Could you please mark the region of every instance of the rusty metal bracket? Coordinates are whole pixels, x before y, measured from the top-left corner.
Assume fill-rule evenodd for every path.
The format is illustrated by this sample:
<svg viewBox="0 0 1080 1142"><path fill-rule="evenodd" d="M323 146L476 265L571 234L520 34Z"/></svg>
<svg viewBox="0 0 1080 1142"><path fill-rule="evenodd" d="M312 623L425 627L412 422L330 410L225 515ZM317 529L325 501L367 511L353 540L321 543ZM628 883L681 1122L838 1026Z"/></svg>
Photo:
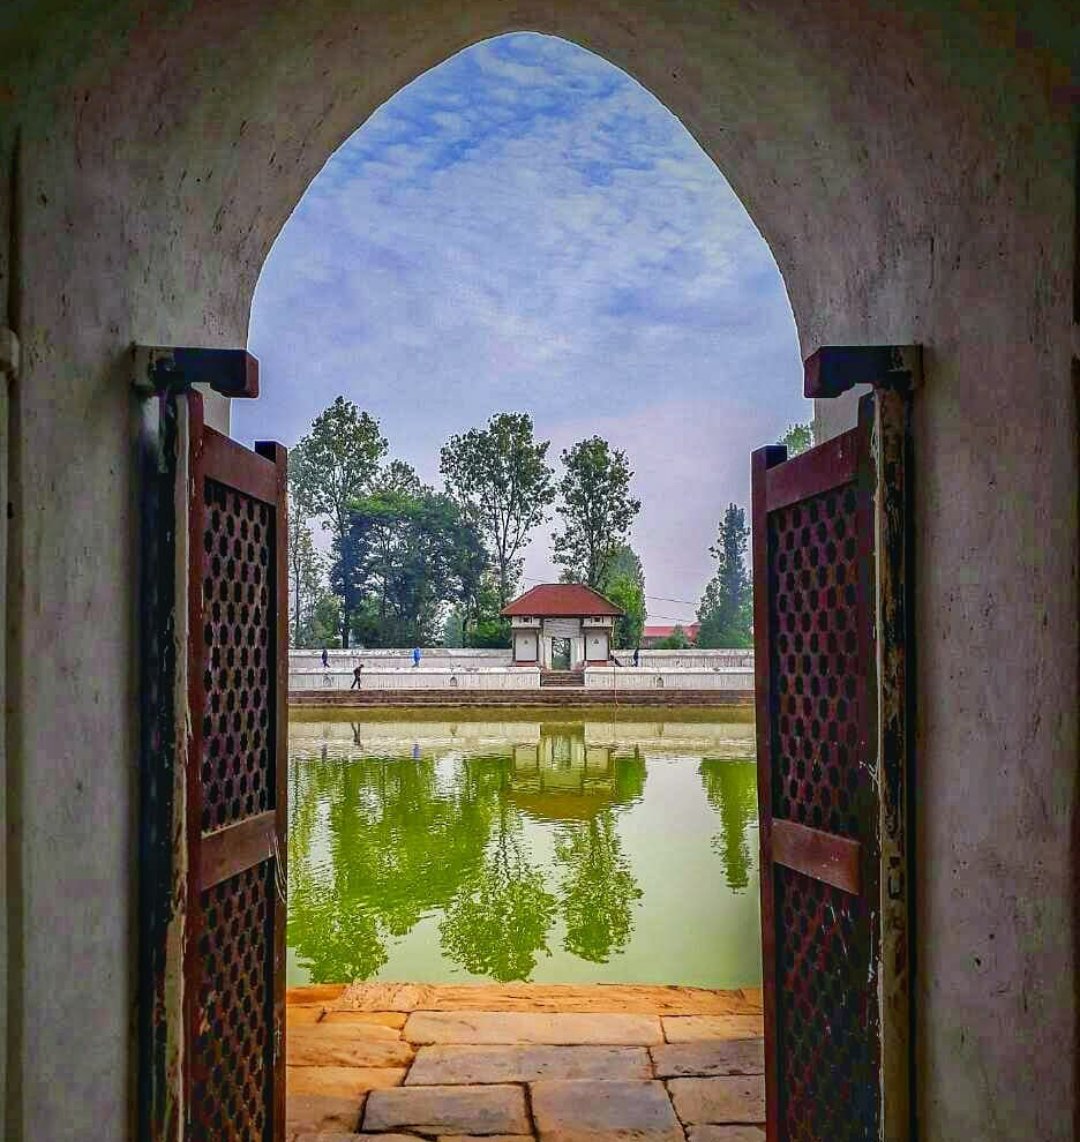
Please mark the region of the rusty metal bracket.
<svg viewBox="0 0 1080 1142"><path fill-rule="evenodd" d="M804 396L808 398L835 398L860 384L869 384L876 388L907 392L919 386L922 380L922 347L918 345L901 346L829 346L820 348L805 360L804 367Z"/></svg>
<svg viewBox="0 0 1080 1142"><path fill-rule="evenodd" d="M259 394L259 366L256 358L243 349L224 349L134 346L133 387L144 396L184 391L196 384L203 384L223 396L235 398L256 398Z"/></svg>

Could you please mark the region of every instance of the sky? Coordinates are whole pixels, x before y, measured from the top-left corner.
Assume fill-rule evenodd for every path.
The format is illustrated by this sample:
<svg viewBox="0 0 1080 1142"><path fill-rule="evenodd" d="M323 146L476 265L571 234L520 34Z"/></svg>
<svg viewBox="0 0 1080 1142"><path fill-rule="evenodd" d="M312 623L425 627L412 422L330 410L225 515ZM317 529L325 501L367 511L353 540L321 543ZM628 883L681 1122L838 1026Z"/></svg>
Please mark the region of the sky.
<svg viewBox="0 0 1080 1142"><path fill-rule="evenodd" d="M339 392L378 418L392 455L409 461L425 481L439 487L438 451L451 435L482 425L495 412L527 410L559 474L558 454L575 442L597 433L627 452L642 508L631 541L644 562L649 622L689 621L714 566L708 551L727 503L749 506L749 453L811 415L801 395L801 364L791 307L770 250L721 174L677 119L631 77L590 52L555 38L523 32L476 44L416 79L375 112L328 160L284 225L262 269L252 307L248 349L261 361L261 398L233 405L233 429L239 440L276 439L291 446ZM526 586L559 577L550 560L551 521L535 532L525 559Z"/></svg>

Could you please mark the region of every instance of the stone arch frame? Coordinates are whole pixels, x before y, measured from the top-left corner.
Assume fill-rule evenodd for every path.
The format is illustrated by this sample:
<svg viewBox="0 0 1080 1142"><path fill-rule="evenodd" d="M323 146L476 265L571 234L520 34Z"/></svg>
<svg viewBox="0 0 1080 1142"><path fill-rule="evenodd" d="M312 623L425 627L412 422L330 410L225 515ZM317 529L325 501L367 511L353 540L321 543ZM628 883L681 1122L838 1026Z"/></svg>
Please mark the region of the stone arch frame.
<svg viewBox="0 0 1080 1142"><path fill-rule="evenodd" d="M9 1136L75 1137L90 1116L103 1137L123 1135L130 1055L125 1032L131 985L127 880L131 832L131 546L115 539L131 535L129 344L242 345L253 282L274 234L325 156L375 107L415 75L478 39L525 28L564 36L624 68L669 105L722 169L768 240L785 278L805 353L823 343L924 343L927 383L916 404L919 745L924 801L917 846L929 875L918 883L920 1106L927 1137L1064 1137L1077 1108L1076 914L1071 903L1076 852L1076 441L1074 264L1076 128L1068 96L1071 6L1042 0L1020 22L1005 4L995 17L933 0L908 0L889 9L856 2L733 4L548 0L342 4L326 0L271 11L254 0L173 8L146 0L40 5L1 46L0 303L22 349L11 386L8 610L6 750L12 846L9 855ZM42 1060L68 1060L61 1098ZM832 430L845 412L822 406L818 420ZM118 616L105 637L87 614ZM89 441L73 464L70 442ZM93 679L76 694L67 678Z"/></svg>

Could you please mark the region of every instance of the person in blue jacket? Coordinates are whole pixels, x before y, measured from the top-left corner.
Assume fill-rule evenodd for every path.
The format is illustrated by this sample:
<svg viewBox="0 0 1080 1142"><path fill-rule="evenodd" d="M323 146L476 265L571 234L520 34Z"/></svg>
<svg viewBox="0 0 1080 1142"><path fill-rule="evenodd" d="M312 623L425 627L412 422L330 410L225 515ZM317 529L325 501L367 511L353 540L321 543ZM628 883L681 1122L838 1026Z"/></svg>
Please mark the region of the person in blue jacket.
<svg viewBox="0 0 1080 1142"><path fill-rule="evenodd" d="M413 666L415 668L419 667L421 656L421 651L419 647L414 647L412 652Z"/></svg>

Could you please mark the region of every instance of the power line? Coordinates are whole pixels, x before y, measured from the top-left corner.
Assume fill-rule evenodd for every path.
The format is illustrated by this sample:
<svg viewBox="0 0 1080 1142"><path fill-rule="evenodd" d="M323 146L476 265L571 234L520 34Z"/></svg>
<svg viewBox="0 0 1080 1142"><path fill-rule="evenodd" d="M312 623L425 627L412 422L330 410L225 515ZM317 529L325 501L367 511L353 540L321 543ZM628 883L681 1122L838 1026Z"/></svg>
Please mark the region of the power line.
<svg viewBox="0 0 1080 1142"><path fill-rule="evenodd" d="M645 598L655 601L671 602L672 603L694 607L698 605L697 601L688 600L669 597L665 597L646 594ZM548 581L539 578L523 575L522 578L529 582L540 583L544 583Z"/></svg>

